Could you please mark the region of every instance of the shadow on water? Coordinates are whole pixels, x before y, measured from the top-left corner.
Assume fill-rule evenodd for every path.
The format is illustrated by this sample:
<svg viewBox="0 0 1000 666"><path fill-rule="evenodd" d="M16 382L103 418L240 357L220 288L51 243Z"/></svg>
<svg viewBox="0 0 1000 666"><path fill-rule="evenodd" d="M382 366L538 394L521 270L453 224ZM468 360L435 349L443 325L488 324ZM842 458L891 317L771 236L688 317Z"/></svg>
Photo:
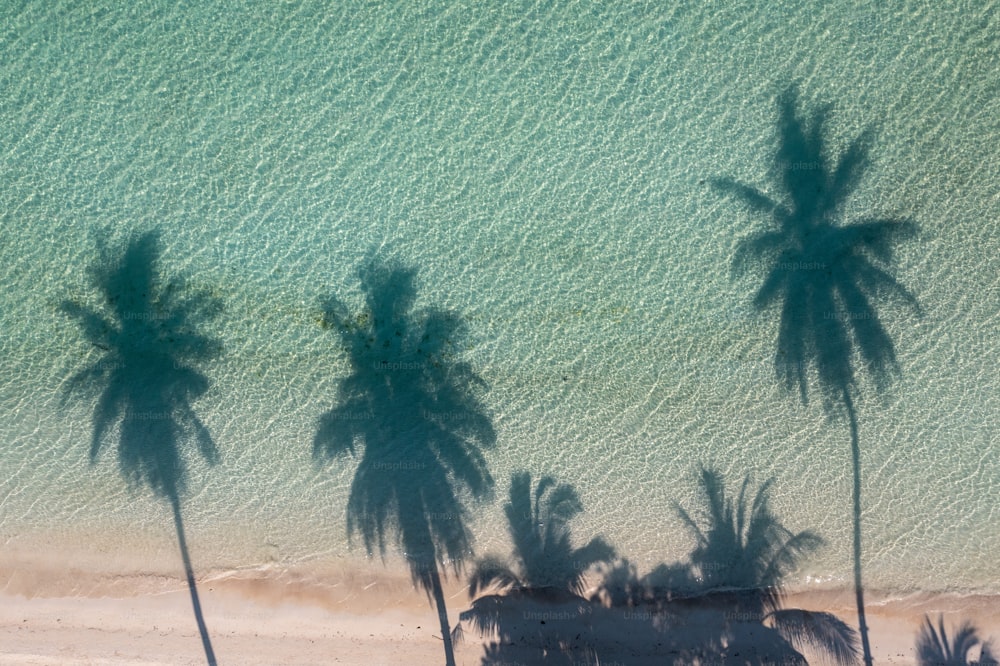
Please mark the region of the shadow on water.
<svg viewBox="0 0 1000 666"><path fill-rule="evenodd" d="M770 510L771 481L753 491L747 478L735 498L727 493L721 475L704 469L700 476L701 502L693 512L676 507L695 543L687 561L659 565L643 577L627 559L614 560L616 551L599 536L576 548L568 524L584 510L574 488L545 477L533 488L528 473L515 473L505 510L513 547L510 559L493 555L480 558L469 578L470 608L462 613L454 634L457 640L470 628L489 640L481 662L483 666L518 663L568 665L620 663L641 664L730 664L734 665L806 664L805 652L838 664L855 664L859 653L857 632L832 614L785 607L784 581L823 541L811 531L791 533ZM604 574L589 598L583 597L589 574Z"/></svg>
<svg viewBox="0 0 1000 666"><path fill-rule="evenodd" d="M783 526L769 508L771 480L761 485L751 499L748 493L751 479L745 478L736 499L727 497L722 477L713 470L701 470L701 485L704 492L701 524L679 505L678 511L697 543L689 558L701 591L700 597L724 608L716 634L723 641L713 640L711 646L723 662L744 654L739 663L806 663L798 649L810 646L839 664L853 664L857 658L856 633L832 614L783 608L783 580L823 544L823 540L810 531L793 533ZM755 652L760 661L747 661Z"/></svg>
<svg viewBox="0 0 1000 666"><path fill-rule="evenodd" d="M838 664L854 664L857 658L857 633L832 614L784 607L783 580L823 543L819 537L808 531L792 534L769 509L771 482L763 483L751 497L749 478L744 481L736 498L727 495L722 477L714 471L701 470L702 501L694 516L678 505L677 510L696 542L687 562L660 566L640 579L634 566L622 560L607 572L592 600L605 607L604 645L614 644L614 636L629 636L627 646L637 655L659 655L640 663L707 664L807 664L802 651L807 648Z"/></svg>
<svg viewBox="0 0 1000 666"><path fill-rule="evenodd" d="M876 302L892 298L920 313L916 298L893 277L895 245L916 235L917 225L909 220L870 218L850 224L840 224L843 207L869 165L870 132L862 133L833 164L822 135L829 110L822 107L806 120L797 113L797 91L792 87L779 99L779 145L775 158L775 170L787 198L778 202L754 187L729 179L714 179L715 188L744 202L752 211L772 218L772 228L751 235L740 243L732 265L736 275L758 267L764 278L752 301L756 310L780 309L775 365L778 378L788 390L798 390L801 400L806 403L811 379L815 378L828 413L846 415L850 426L853 470L854 572L857 607L865 664L872 664L865 618L861 569L860 443L854 400L859 391L855 368L868 372L878 393L899 373L894 345L876 310Z"/></svg>
<svg viewBox="0 0 1000 666"><path fill-rule="evenodd" d="M78 391L97 392L90 452L92 464L106 444L116 440L120 470L132 487L147 486L171 506L194 612L208 664L217 663L201 609L183 526L181 503L186 474L181 448L193 445L211 465L220 458L213 439L190 405L208 390L209 380L195 368L221 353L221 344L197 332L198 324L218 314L222 303L206 295L189 290L180 279L165 280L158 274L159 238L155 231L130 238L125 249L109 248L105 240L98 240L100 258L88 271L93 284L104 300L99 310L66 300L61 309L78 322L87 340L100 351L99 359L73 376L67 384L67 395Z"/></svg>
<svg viewBox="0 0 1000 666"><path fill-rule="evenodd" d="M492 494L493 482L482 451L495 445L496 435L481 399L487 385L456 352L465 332L455 313L437 309L415 310L415 270L377 262L358 271L367 306L355 316L334 296L325 301L323 325L337 334L350 359L350 374L339 383L337 405L321 417L313 448L314 457L321 461L362 450L351 488L347 510L349 536L360 532L369 553L377 549L384 558L389 538L396 540L407 559L412 580L432 596L438 612L447 664L455 664L439 568L449 565L458 576L471 553L472 539L462 493L480 499Z"/></svg>
<svg viewBox="0 0 1000 666"><path fill-rule="evenodd" d="M598 536L581 547L573 547L569 522L584 510L575 490L569 484L557 484L552 477L542 477L532 493L530 473L520 472L513 475L508 502L504 508L513 545L513 566L504 558L493 555L480 559L469 579L469 594L474 600L470 609L462 613L455 631L456 640L461 636L463 624L468 624L481 635L495 636L497 640L488 648L483 665L513 663L526 659L525 663L568 664L597 663L585 627L590 625L593 605L583 596L586 572L598 564L611 562L615 556L614 549ZM493 592L476 598L479 592Z"/></svg>
<svg viewBox="0 0 1000 666"><path fill-rule="evenodd" d="M992 641L981 639L977 628L970 621L963 622L957 629L949 640L944 624L943 616L939 616L937 628L933 625L929 617L925 616L924 622L918 635L916 644L917 660L918 666L1000 666L1000 662L995 654ZM973 659L972 654L978 646L978 659Z"/></svg>

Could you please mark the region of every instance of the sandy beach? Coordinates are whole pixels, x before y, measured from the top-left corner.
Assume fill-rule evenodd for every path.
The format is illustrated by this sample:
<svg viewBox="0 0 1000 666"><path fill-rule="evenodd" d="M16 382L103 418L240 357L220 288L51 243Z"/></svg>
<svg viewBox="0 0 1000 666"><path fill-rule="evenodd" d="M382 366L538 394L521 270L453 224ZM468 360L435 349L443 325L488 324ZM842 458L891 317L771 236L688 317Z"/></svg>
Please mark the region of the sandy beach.
<svg viewBox="0 0 1000 666"><path fill-rule="evenodd" d="M358 572L322 586L297 573L256 571L200 579L198 588L219 664L396 664L435 665L443 662L437 618L425 595L413 588L405 574ZM142 576L90 580L81 572L34 572L6 570L0 608L0 663L22 665L77 664L199 664L205 662L184 581ZM983 638L1000 635L1000 602L992 598L928 595L886 602L873 599L868 605L873 653L877 664L916 665L914 642L924 614L944 613L949 630L963 620L974 620ZM601 659L620 664L668 663L669 654L631 640L627 622L603 632ZM832 611L852 626L856 623L851 593L789 594L786 607ZM479 665L485 642L469 630L455 648L458 664ZM452 579L445 592L452 626L469 604L465 587Z"/></svg>
<svg viewBox="0 0 1000 666"><path fill-rule="evenodd" d="M950 638L967 621L1000 647L1000 439L1000 232L1000 1L816 2L263 2L14 2L0 4L0 276L0 664L443 664L449 631L472 606L465 577L436 578L429 564L450 561L511 592L478 604L455 650L455 666L595 666L723 666L804 665L774 623L773 600L751 588L785 585L785 622L849 662L851 630L859 627L852 584L862 580L874 663L918 665L917 639L926 618L942 617ZM474 631L494 620L503 644ZM618 584L602 597L595 570Z"/></svg>

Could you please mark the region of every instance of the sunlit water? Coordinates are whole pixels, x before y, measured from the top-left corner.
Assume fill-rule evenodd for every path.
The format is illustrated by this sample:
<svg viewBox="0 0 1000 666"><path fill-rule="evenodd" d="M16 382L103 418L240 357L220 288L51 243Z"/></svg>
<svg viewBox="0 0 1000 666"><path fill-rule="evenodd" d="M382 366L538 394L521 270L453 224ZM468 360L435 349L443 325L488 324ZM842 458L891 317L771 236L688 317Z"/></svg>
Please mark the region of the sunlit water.
<svg viewBox="0 0 1000 666"><path fill-rule="evenodd" d="M771 171L779 94L796 82L806 108L831 104L827 141L838 150L868 127L876 132L873 161L844 215L912 218L922 234L901 249L897 276L920 299L923 317L890 303L880 311L896 343L903 375L881 399L865 384L858 404L863 464L864 574L868 587L893 593L941 589L999 592L995 566L1000 546L1000 488L998 360L1000 174L999 15L995 2L910 3L895 9L869 9L866 3L647 3L386 3L179 3L156 0L128 6L42 2L7 4L0 19L0 271L5 285L0 306L0 541L8 552L64 552L66 566L177 573L170 510L146 492L127 490L110 447L93 466L88 461L93 401L62 397L66 379L99 357L60 302L100 303L86 276L100 234L160 229L163 270L225 299L225 314L202 329L225 344L224 356L202 368L213 384L195 406L222 453L214 468L192 455L183 506L195 565L201 572L272 566L327 566L365 556L346 542L345 509L356 458L318 467L311 458L312 437L349 367L334 335L320 326L320 298L333 293L361 310L356 268L375 255L418 269L418 306L451 309L469 328L462 353L484 379L498 446L486 454L496 483L495 500L471 505L477 553L510 551L501 510L513 470L550 474L577 487L587 511L573 527L581 542L600 532L642 570L686 557L694 545L674 507L696 507L698 466L716 466L731 480L775 478L775 510L791 530L813 529L828 542L793 583L836 588L850 582L851 486L848 424L781 392L771 370L777 313L754 314L749 303L757 283L730 278L735 242L765 221L706 185L711 177L730 176L782 196Z"/></svg>

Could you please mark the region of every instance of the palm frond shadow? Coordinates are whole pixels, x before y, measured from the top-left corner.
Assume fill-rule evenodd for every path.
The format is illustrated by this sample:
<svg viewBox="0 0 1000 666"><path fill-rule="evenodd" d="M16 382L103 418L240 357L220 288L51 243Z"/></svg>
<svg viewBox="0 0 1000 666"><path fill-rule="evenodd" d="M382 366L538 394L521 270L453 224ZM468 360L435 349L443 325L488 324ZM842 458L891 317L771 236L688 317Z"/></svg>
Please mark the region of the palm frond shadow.
<svg viewBox="0 0 1000 666"><path fill-rule="evenodd" d="M468 362L461 360L460 345L466 332L457 314L437 308L416 310L415 271L389 262L374 262L358 271L366 307L355 316L336 296L323 302L323 325L337 334L348 357L351 372L339 383L336 406L321 416L312 451L318 463L348 454L360 457L351 487L347 509L348 536L360 535L368 552L384 556L393 541L406 557L412 580L434 598L441 624L447 663L455 663L439 569L448 567L458 576L472 551L472 537L467 525L471 517L463 497L488 498L494 485L483 453L496 443L496 434L481 398L488 387Z"/></svg>
<svg viewBox="0 0 1000 666"><path fill-rule="evenodd" d="M182 519L181 498L186 488L186 472L182 448L193 447L211 465L219 461L219 452L209 432L192 407L192 402L209 390L209 380L197 367L221 354L221 343L198 332L199 325L220 313L222 303L203 292L191 289L180 279L165 279L158 273L159 237L156 231L130 237L124 248L110 247L104 239L98 239L99 258L88 270L92 283L102 296L103 304L98 310L73 301L64 301L60 309L78 322L87 341L100 351L98 359L69 378L63 400L74 394L96 395L89 460L94 464L105 447L116 441L120 471L132 488L146 486L171 506L193 608L208 663L216 661L202 613Z"/></svg>
<svg viewBox="0 0 1000 666"><path fill-rule="evenodd" d="M805 661L798 651L809 646L839 664L854 664L857 657L857 634L832 614L784 608L783 580L823 544L822 538L809 531L794 533L784 527L769 508L771 481L764 482L752 497L748 494L750 479L745 479L735 500L726 495L723 478L716 471L702 469L701 484L704 494L704 522L700 523L679 505L677 511L697 541L689 559L705 596L725 608L722 644L718 646L720 659L736 654L759 653L763 662ZM757 646L747 640L754 635Z"/></svg>
<svg viewBox="0 0 1000 666"><path fill-rule="evenodd" d="M992 641L981 639L975 625L968 621L962 622L949 639L944 623L943 616L939 616L936 628L929 617L925 615L924 622L917 637L916 648L918 666L998 666L999 662ZM971 654L978 648L978 658L974 659Z"/></svg>
<svg viewBox="0 0 1000 666"><path fill-rule="evenodd" d="M533 491L530 473L518 472L513 475L508 500L504 508L513 547L512 561L492 554L480 559L469 578L470 609L462 612L454 633L456 639L461 638L465 624L481 635L495 638L483 659L483 664L514 663L524 659L531 663L560 664L597 663L589 632L593 619L594 605L583 597L586 573L599 564L611 562L615 556L615 550L601 537L595 537L581 547L573 546L570 522L583 511L582 501L571 485L557 483L553 477L541 477Z"/></svg>
<svg viewBox="0 0 1000 666"><path fill-rule="evenodd" d="M881 394L900 372L895 347L875 306L888 299L922 314L916 298L894 276L896 246L917 234L917 224L909 219L869 217L847 225L840 222L846 203L869 165L872 132L864 132L851 143L835 162L830 158L823 134L830 108L817 109L809 119L799 115L797 90L792 86L779 99L779 143L774 162L775 175L785 192L784 200L775 200L757 188L728 178L716 178L711 182L718 191L743 201L752 212L769 216L772 227L752 234L738 245L733 262L734 275L756 270L763 281L753 297L754 308L761 311L776 308L780 311L774 364L778 380L787 391L797 390L801 401L807 403L810 383L815 379L828 414L847 416L850 426L853 475L853 554L856 601L865 665L872 665L864 607L861 567L860 432L854 402L860 391L857 375L860 368L871 378L876 394Z"/></svg>
<svg viewBox="0 0 1000 666"><path fill-rule="evenodd" d="M765 482L751 496L749 479L745 479L735 499L727 494L722 476L711 470L700 471L702 502L694 514L678 505L676 509L696 542L687 562L660 566L640 578L634 565L624 559L608 570L593 600L623 614L611 616L609 633L623 634L618 618L627 618L631 646L639 652L661 654L669 663L768 664L806 664L805 650L839 664L854 664L858 654L857 633L832 614L785 607L783 580L823 543L818 536L808 531L793 533L782 525L770 508L770 482Z"/></svg>
<svg viewBox="0 0 1000 666"><path fill-rule="evenodd" d="M757 310L781 306L775 365L779 380L788 390L797 390L803 402L808 400L810 372L816 377L825 404L832 409L844 405L844 395L857 391L857 367L862 366L872 378L877 389L882 391L899 371L894 344L876 311L876 303L887 298L921 312L917 299L891 273L895 266L895 247L901 242L915 237L918 225L910 219L868 218L849 224L839 223L845 205L870 163L871 132L866 132L854 140L833 165L822 134L829 110L823 107L806 120L798 114L796 89L790 88L779 102L779 145L775 159L776 176L786 193L786 201L776 200L756 188L728 178L717 178L711 181L718 191L743 201L754 213L763 213L771 218L773 227L752 234L739 243L733 262L734 276L750 272L764 275L752 303Z"/></svg>

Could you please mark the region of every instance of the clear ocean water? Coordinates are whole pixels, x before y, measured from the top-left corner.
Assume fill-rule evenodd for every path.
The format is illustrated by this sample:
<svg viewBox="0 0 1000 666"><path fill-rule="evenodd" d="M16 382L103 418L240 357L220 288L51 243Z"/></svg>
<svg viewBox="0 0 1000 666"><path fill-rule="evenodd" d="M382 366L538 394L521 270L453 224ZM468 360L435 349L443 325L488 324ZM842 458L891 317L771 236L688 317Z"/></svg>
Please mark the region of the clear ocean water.
<svg viewBox="0 0 1000 666"><path fill-rule="evenodd" d="M920 237L901 247L896 275L920 300L923 316L891 305L879 310L896 344L902 375L882 397L865 384L857 401L862 449L864 570L867 587L891 594L943 590L999 593L1000 511L1000 9L995 1L831 2L346 2L77 2L27 0L0 7L0 481L0 548L7 553L57 552L69 568L180 574L169 510L147 490L128 490L110 446L93 465L88 458L94 401L63 398L68 378L100 356L59 305L68 299L99 307L85 269L97 259L96 240L158 229L163 243L160 269L224 300L224 313L202 329L222 342L225 353L202 368L211 386L193 405L221 452L214 467L192 454L184 509L194 566L204 574L265 567L339 566L366 558L345 536L346 503L357 457L318 467L310 456L320 414L333 407L348 364L335 336L319 325L321 298L334 294L360 311L357 269L374 255L417 269L417 306L450 309L469 329L457 352L482 376L498 444L486 457L496 483L495 500L471 505L477 553L509 551L502 509L512 472L523 469L574 484L587 510L573 527L581 541L600 532L642 570L684 558L694 545L674 507L695 502L698 466L716 466L731 480L775 478L774 507L789 529L813 529L827 541L792 585L835 588L851 584L851 485L848 425L782 392L771 367L778 321L749 307L756 283L730 276L735 243L766 221L705 183L728 176L782 196L770 166L777 143L777 98L797 84L804 109L830 105L826 139L837 152L866 129L874 130L873 162L846 207L845 220L871 215L915 219Z"/></svg>

